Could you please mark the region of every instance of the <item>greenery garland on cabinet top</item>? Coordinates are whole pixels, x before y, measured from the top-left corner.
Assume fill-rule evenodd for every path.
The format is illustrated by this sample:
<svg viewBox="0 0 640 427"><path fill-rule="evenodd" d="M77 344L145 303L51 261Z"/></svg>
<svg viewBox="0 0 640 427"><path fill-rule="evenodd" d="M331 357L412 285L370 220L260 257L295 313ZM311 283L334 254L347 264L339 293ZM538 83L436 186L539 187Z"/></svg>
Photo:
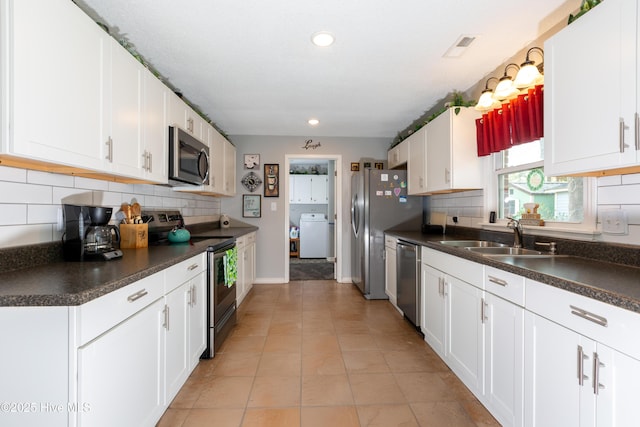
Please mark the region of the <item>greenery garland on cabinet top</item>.
<svg viewBox="0 0 640 427"><path fill-rule="evenodd" d="M476 100L471 100L465 101L462 93L458 91L454 90L452 94L452 100L444 103L443 106L432 114L425 118L423 122L416 123L413 129L408 129L407 133L403 136L401 131L398 132L396 137L392 142L390 148L393 148L411 135L436 118L450 108L454 108L454 113L458 115L461 107L471 107L476 105Z"/></svg>
<svg viewBox="0 0 640 427"><path fill-rule="evenodd" d="M95 21L97 25L101 27L105 32L118 41L119 44L125 49L157 78L163 82L168 87L184 102L208 123L212 126L227 140L232 144L232 142L224 131L204 113L187 99L183 97L182 93L177 89L165 78L137 51L132 43L128 41L125 37L117 38L116 35L111 34L109 27L103 23Z"/></svg>
<svg viewBox="0 0 640 427"><path fill-rule="evenodd" d="M569 16L568 20L568 24L570 24L586 13L594 7L601 3L602 0L583 0L579 10L575 15L571 14Z"/></svg>

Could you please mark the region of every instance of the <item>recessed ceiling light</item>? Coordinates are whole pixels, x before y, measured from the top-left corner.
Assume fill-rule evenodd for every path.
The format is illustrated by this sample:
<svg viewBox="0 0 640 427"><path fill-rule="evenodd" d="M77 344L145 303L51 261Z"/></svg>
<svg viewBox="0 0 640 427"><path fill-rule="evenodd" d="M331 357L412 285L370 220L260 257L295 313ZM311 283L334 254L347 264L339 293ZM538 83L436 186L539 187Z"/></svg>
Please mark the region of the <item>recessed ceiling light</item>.
<svg viewBox="0 0 640 427"><path fill-rule="evenodd" d="M312 126L315 126L319 124L319 120L314 118L308 120L308 124Z"/></svg>
<svg viewBox="0 0 640 427"><path fill-rule="evenodd" d="M322 32L317 32L312 35L311 39L313 44L320 47L327 47L333 44L335 40L334 36L330 33L325 31L320 31Z"/></svg>

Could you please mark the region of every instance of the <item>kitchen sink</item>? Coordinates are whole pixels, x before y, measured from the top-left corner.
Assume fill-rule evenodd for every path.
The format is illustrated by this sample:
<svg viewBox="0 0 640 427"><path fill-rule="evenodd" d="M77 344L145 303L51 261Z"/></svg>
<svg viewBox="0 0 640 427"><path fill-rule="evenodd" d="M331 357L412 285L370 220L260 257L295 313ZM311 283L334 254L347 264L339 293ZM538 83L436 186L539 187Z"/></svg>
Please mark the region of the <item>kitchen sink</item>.
<svg viewBox="0 0 640 427"><path fill-rule="evenodd" d="M500 247L504 247L507 245L499 243L490 241L478 240L450 240L448 241L440 241L441 244L448 246L458 247L465 248L485 248Z"/></svg>
<svg viewBox="0 0 640 427"><path fill-rule="evenodd" d="M541 256L539 255L554 256L547 253L544 253L540 251L528 249L511 247L505 246L499 247L465 247L465 249L484 255L489 255L530 256Z"/></svg>

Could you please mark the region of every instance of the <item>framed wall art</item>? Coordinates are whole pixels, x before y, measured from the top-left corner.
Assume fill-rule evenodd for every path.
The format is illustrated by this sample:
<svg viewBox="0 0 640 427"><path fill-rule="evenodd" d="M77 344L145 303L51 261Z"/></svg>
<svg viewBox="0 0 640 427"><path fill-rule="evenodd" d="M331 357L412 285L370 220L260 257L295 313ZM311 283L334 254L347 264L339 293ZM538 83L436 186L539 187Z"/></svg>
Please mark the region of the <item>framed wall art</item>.
<svg viewBox="0 0 640 427"><path fill-rule="evenodd" d="M357 162L353 162L349 165L351 165L351 171L359 171L360 169L360 164Z"/></svg>
<svg viewBox="0 0 640 427"><path fill-rule="evenodd" d="M265 164L264 167L264 197L279 197L279 164Z"/></svg>
<svg viewBox="0 0 640 427"><path fill-rule="evenodd" d="M245 154L244 157L244 168L247 169L255 169L255 170L259 169L260 159L260 155L258 154Z"/></svg>
<svg viewBox="0 0 640 427"><path fill-rule="evenodd" d="M257 218L261 217L261 195L245 194L243 197L243 217Z"/></svg>

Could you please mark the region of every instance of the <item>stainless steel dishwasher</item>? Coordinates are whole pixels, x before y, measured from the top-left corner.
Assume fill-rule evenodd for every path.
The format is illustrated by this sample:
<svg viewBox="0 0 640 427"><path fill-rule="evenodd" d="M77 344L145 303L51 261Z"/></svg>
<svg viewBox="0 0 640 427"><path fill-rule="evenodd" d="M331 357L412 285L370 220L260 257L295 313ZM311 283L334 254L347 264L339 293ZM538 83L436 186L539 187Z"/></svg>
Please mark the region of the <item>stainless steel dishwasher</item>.
<svg viewBox="0 0 640 427"><path fill-rule="evenodd" d="M420 324L420 262L420 247L415 244L398 239L396 256L397 258L397 302L399 309L403 312L405 317L419 330Z"/></svg>

